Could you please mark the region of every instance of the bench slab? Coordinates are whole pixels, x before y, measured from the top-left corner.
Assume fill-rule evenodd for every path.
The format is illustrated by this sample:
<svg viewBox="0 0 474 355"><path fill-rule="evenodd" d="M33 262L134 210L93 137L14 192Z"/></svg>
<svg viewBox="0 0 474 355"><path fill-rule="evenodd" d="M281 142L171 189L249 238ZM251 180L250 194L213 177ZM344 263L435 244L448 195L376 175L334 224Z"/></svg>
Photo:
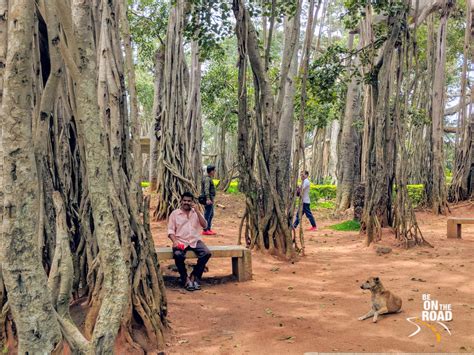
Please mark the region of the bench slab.
<svg viewBox="0 0 474 355"><path fill-rule="evenodd" d="M231 246L207 246L211 252L213 258L232 257L242 257L244 251L249 250L243 246L237 245L233 245ZM172 247L163 247L161 248L156 248L157 255L159 260L168 260L173 259ZM197 255L192 251L188 251L186 254L186 258L197 258Z"/></svg>
<svg viewBox="0 0 474 355"><path fill-rule="evenodd" d="M212 258L223 258L228 257L232 258L232 272L239 282L250 280L252 279L252 272L251 251L243 246L239 245L232 245L230 246L207 246L212 254ZM157 255L159 261L169 260L173 259L172 247L163 247L161 248L156 248ZM188 251L185 258L194 259L198 256L192 251Z"/></svg>
<svg viewBox="0 0 474 355"><path fill-rule="evenodd" d="M450 238L461 238L461 225L464 224L474 224L474 218L449 217L447 221L447 237Z"/></svg>

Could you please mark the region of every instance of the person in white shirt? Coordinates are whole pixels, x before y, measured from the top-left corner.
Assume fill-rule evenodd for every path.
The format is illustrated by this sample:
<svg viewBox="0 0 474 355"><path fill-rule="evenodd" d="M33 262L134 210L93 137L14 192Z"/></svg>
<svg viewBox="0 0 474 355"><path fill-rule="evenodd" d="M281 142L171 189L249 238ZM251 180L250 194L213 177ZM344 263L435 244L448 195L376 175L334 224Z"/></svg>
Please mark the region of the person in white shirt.
<svg viewBox="0 0 474 355"><path fill-rule="evenodd" d="M316 231L317 229L316 223L311 211L310 206L310 182L308 178L310 172L306 171L302 171L301 176L302 184L300 190L300 196L302 201L303 207L302 212L308 219L311 225L311 227L307 230L312 231ZM300 221L299 217L299 213L297 213L295 221L292 228L296 229Z"/></svg>

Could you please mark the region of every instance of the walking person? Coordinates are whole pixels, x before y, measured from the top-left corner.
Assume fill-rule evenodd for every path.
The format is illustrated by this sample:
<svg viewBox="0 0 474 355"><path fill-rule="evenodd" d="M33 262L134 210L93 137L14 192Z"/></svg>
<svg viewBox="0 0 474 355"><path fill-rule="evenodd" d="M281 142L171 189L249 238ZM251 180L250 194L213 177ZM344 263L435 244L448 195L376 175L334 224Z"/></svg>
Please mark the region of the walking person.
<svg viewBox="0 0 474 355"><path fill-rule="evenodd" d="M206 170L207 171L207 175L203 177L201 191L201 196L205 197L205 208L204 217L207 222L207 227L203 229L202 235L216 235L216 232L211 229L214 212L214 203L216 194L216 190L214 185L213 178L215 175L215 166L209 165Z"/></svg>
<svg viewBox="0 0 474 355"><path fill-rule="evenodd" d="M312 214L310 207L310 182L308 178L309 172L304 170L301 174L302 186L301 184L300 195L301 201L303 205L302 212L308 219L311 225L308 231L317 231L316 222ZM296 229L300 222L299 213L297 213L295 223L294 221L293 228Z"/></svg>
<svg viewBox="0 0 474 355"><path fill-rule="evenodd" d="M200 228L207 228L207 222L201 213L194 208L194 197L192 193L188 192L184 192L181 196L181 207L175 210L170 214L168 224L168 236L172 243L173 257L185 289L189 291L200 290L200 281L205 267L212 254L199 236ZM198 260L190 276L188 276L185 263L186 253L189 250L193 251L198 255Z"/></svg>

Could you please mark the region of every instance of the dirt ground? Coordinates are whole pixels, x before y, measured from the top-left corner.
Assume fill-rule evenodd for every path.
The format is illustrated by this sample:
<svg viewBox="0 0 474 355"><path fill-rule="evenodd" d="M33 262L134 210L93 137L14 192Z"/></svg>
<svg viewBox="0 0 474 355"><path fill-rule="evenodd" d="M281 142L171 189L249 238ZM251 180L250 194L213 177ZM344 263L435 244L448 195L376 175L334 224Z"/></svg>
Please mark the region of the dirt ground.
<svg viewBox="0 0 474 355"><path fill-rule="evenodd" d="M168 268L172 262L162 264L166 283L171 331L169 335L166 352L170 354L301 354L307 352L474 352L474 225L463 226L463 240L446 239L446 216L437 217L427 212L417 212L419 224L426 239L434 246L406 250L395 247L394 237L386 234L379 244L393 248L391 253L379 256L373 247L365 247L361 236L356 232L337 232L326 228L338 221L316 212L319 231L305 233L307 255L294 264L257 252L252 252L253 281L238 283L231 276L231 261L226 259L211 259L208 264L210 270L204 274L202 291L186 292L177 285L177 274ZM239 223L244 207L240 196L220 194L218 202L225 205L226 209L217 208L213 228L219 235L202 237L208 245L236 245ZM375 325L370 319L361 322L356 319L370 310L370 293L358 287L370 276L379 276L385 287L403 299L402 313L382 316ZM422 294L430 294L432 299L452 306L453 321L445 322L451 334L435 322L422 323L420 333L409 337L418 328L405 318L420 317L423 307ZM164 221L152 224L156 246L169 246ZM474 217L474 203L452 207L452 216ZM305 228L309 224L304 217Z"/></svg>

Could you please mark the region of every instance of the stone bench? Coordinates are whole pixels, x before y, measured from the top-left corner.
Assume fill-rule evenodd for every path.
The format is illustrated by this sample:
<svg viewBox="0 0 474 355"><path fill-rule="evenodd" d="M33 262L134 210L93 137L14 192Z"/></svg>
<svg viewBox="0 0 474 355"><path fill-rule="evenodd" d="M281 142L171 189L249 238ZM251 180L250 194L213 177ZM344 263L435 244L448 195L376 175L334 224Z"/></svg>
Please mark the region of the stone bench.
<svg viewBox="0 0 474 355"><path fill-rule="evenodd" d="M232 245L230 246L207 246L212 254L211 260L215 258L232 258L232 274L236 277L239 282L250 280L252 279L252 270L251 251L243 246L237 245ZM157 255L159 261L169 260L173 259L172 247L165 247L163 248L156 248ZM186 259L194 259L198 257L194 252L189 250L186 254Z"/></svg>
<svg viewBox="0 0 474 355"><path fill-rule="evenodd" d="M467 218L449 217L447 220L447 238L461 238L461 225L464 224L474 224L474 218Z"/></svg>

